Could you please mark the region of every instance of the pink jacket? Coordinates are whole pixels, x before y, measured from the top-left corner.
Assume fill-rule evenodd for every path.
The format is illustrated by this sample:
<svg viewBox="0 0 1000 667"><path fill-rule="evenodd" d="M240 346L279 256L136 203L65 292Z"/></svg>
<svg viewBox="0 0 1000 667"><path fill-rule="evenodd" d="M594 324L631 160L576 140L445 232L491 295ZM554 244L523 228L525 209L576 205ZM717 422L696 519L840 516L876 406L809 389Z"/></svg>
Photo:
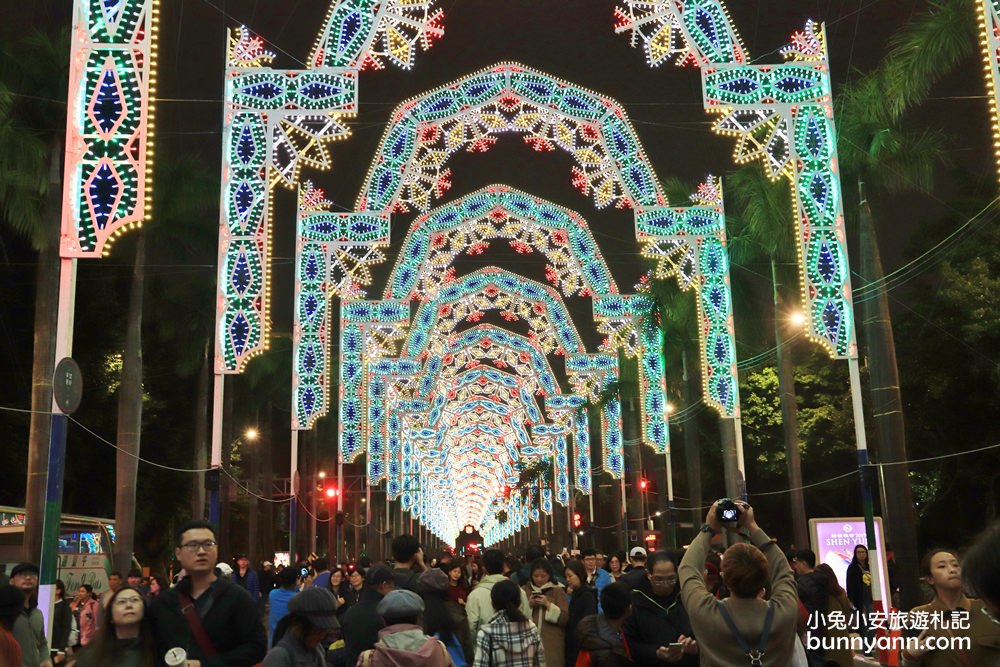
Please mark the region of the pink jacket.
<svg viewBox="0 0 1000 667"><path fill-rule="evenodd" d="M379 632L379 639L374 648L361 654L358 663L358 667L455 667L443 643L424 634L420 626L404 624L387 626Z"/></svg>
<svg viewBox="0 0 1000 667"><path fill-rule="evenodd" d="M100 608L98 602L92 598L81 604L74 600L70 603L71 609L77 618L79 631L79 643L83 646L88 645L92 640L97 630L100 612Z"/></svg>

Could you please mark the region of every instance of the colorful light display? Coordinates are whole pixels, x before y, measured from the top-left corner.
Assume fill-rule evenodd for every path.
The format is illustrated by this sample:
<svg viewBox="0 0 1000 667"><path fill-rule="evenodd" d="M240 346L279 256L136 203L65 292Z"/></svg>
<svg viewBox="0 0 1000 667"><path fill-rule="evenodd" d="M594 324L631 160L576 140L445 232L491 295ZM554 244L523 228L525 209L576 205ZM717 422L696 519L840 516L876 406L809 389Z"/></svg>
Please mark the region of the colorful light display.
<svg viewBox="0 0 1000 667"><path fill-rule="evenodd" d="M414 298L418 295L432 296L454 279L453 261L463 253L479 254L485 250L493 239L504 239L518 252L524 255L536 250L547 259L546 276L566 296L618 293L618 289L586 221L574 212L503 185L491 185L420 217L414 222L404 242L385 293L385 298Z"/></svg>
<svg viewBox="0 0 1000 667"><path fill-rule="evenodd" d="M598 401L605 390L614 386L619 381L619 369L618 358L609 354L582 354L567 357L566 362L567 373L577 395L586 396L592 401ZM616 479L620 479L624 473L624 462L620 396L616 392L603 398L603 404L600 409L600 424L602 436L603 456L603 467ZM578 438L578 456L584 449L589 459L589 436L587 448ZM583 461L578 461L578 474ZM573 417L579 419L579 414Z"/></svg>
<svg viewBox="0 0 1000 667"><path fill-rule="evenodd" d="M977 6L980 28L980 39L983 53L987 90L990 101L994 143L994 154L999 169L1000 167L1000 93L998 93L998 81L1000 81L1000 0L977 0Z"/></svg>
<svg viewBox="0 0 1000 667"><path fill-rule="evenodd" d="M501 133L523 134L525 142L541 152L562 148L574 157L573 182L584 194L591 193L598 208L613 204L620 207L664 205L665 201L660 185L622 108L611 99L517 63L501 63L404 102L394 111L358 200L356 210L427 210L450 186L450 172L444 165L457 151L485 152Z"/></svg>
<svg viewBox="0 0 1000 667"><path fill-rule="evenodd" d="M293 336L294 362L293 369L293 429L310 429L318 417L326 414L328 407L329 348L330 344L330 301L333 296L352 297L361 296L361 286L371 283L370 265L385 260L381 248L389 243L389 220L387 215L376 213L333 213L322 192L308 183L299 195L296 259L296 297ZM259 276L259 264L253 272L246 263L246 253L239 256L247 268L242 271L233 271L234 279L242 279L247 287L236 288L237 293L252 292L251 279Z"/></svg>
<svg viewBox="0 0 1000 667"><path fill-rule="evenodd" d="M636 211L636 234L643 242L643 255L657 262L654 273L657 278L676 276L683 289L696 288L700 336L702 373L705 402L718 410L723 417L738 417L740 408L735 350L733 344L735 340L721 180L709 178L692 197L696 205L688 208L659 208Z"/></svg>
<svg viewBox="0 0 1000 667"><path fill-rule="evenodd" d="M68 100L60 253L62 257L97 257L108 254L112 242L120 233L139 225L151 214L151 174L153 162L154 103L157 59L155 46L159 5L158 0L74 0Z"/></svg>
<svg viewBox="0 0 1000 667"><path fill-rule="evenodd" d="M643 46L648 64L655 67L673 59L677 65L701 66L723 62L745 62L746 56L738 35L721 0L622 0L622 4L615 10L616 32L630 32L632 46Z"/></svg>
<svg viewBox="0 0 1000 667"><path fill-rule="evenodd" d="M248 359L264 351L269 345L269 252L271 229L271 189L278 185L294 187L303 166L328 170L331 161L325 143L350 135L343 118L355 115L357 102L357 71L329 67L300 71L276 71L268 67L274 56L265 49L263 41L243 27L234 30L230 38L226 79L220 234L216 351L216 373L239 373Z"/></svg>

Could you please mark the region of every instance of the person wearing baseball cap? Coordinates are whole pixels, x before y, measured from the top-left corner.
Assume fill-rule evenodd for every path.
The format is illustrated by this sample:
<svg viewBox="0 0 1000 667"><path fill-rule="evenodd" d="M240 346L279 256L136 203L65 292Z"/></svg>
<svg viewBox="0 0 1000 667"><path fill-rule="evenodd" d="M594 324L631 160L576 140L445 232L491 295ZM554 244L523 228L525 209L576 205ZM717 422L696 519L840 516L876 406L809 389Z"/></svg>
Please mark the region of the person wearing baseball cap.
<svg viewBox="0 0 1000 667"><path fill-rule="evenodd" d="M395 582L393 570L385 564L378 564L370 568L365 575L365 584L357 602L346 613L342 619L343 633L345 644L345 659L347 665L355 665L362 652L373 648L378 638L379 631L383 625L376 609L386 595L395 589Z"/></svg>
<svg viewBox="0 0 1000 667"><path fill-rule="evenodd" d="M389 592L377 605L376 612L387 624L378 634L378 640L373 648L362 653L358 662L359 667L453 667L454 663L442 642L426 635L418 623L426 606L420 596L410 590L398 589Z"/></svg>
<svg viewBox="0 0 1000 667"><path fill-rule="evenodd" d="M274 634L274 645L262 663L262 667L290 667L307 665L311 667L325 667L324 638L333 630L339 627L336 615L337 600L329 590L316 587L307 587L288 601L288 613L278 624Z"/></svg>
<svg viewBox="0 0 1000 667"><path fill-rule="evenodd" d="M14 623L12 632L21 649L23 664L41 667L52 667L49 645L44 632L44 620L41 612L37 607L37 597L39 578L39 567L31 562L21 562L12 569L9 582L21 592L23 608Z"/></svg>

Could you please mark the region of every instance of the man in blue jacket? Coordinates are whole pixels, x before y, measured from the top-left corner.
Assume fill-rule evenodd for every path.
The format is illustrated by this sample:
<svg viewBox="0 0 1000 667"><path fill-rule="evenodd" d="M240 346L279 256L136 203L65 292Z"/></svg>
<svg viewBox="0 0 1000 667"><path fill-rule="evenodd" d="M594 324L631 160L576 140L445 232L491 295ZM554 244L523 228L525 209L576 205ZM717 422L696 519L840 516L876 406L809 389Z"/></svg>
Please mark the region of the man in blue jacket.
<svg viewBox="0 0 1000 667"><path fill-rule="evenodd" d="M600 595L604 588L613 582L610 573L603 569L598 567L598 561L595 549L584 549L582 552L583 561L588 577L588 583L596 589L599 601ZM597 611L602 612L600 603Z"/></svg>

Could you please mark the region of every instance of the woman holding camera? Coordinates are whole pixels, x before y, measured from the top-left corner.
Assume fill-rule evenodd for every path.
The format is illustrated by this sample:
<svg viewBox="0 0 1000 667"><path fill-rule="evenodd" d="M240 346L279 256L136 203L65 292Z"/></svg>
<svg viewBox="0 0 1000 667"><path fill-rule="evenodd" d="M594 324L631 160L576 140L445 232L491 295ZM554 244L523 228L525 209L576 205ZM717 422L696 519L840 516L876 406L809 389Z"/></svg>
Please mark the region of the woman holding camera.
<svg viewBox="0 0 1000 667"><path fill-rule="evenodd" d="M530 569L530 582L522 586L528 597L531 610L531 619L540 631L544 649L547 667L563 667L565 663L564 651L566 627L569 620L569 604L563 586L554 580L554 571L550 562L544 558L539 558L532 563Z"/></svg>

